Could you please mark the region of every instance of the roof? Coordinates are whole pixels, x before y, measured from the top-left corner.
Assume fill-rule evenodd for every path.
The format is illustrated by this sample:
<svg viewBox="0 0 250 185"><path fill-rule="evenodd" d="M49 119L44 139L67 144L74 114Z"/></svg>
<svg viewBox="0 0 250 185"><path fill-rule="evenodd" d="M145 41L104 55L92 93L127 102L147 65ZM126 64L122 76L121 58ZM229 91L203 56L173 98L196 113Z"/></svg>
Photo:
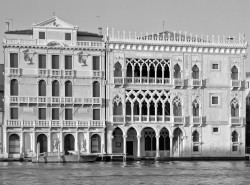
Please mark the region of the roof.
<svg viewBox="0 0 250 185"><path fill-rule="evenodd" d="M5 34L16 34L29 35L33 35L33 30L32 29L29 29L25 30L18 30L10 31L6 31Z"/></svg>
<svg viewBox="0 0 250 185"><path fill-rule="evenodd" d="M97 37L101 37L101 38L104 36L94 33L93 33L82 31L77 31L77 36L88 36Z"/></svg>

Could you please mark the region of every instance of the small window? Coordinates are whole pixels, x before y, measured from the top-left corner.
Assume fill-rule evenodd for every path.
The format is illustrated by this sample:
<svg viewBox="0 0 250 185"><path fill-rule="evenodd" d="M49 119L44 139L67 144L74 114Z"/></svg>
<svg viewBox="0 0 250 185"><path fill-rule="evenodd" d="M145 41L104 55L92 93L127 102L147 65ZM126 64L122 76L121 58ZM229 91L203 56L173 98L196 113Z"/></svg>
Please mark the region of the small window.
<svg viewBox="0 0 250 185"><path fill-rule="evenodd" d="M39 108L39 113L38 111L39 116L38 114L39 120L46 120L46 108Z"/></svg>
<svg viewBox="0 0 250 185"><path fill-rule="evenodd" d="M72 120L73 118L72 109L67 109L69 108L65 109L65 120Z"/></svg>
<svg viewBox="0 0 250 185"><path fill-rule="evenodd" d="M216 96L212 96L212 105L218 105L219 103L219 98Z"/></svg>
<svg viewBox="0 0 250 185"><path fill-rule="evenodd" d="M46 55L39 54L39 63L38 61L39 65L39 69L46 69Z"/></svg>
<svg viewBox="0 0 250 185"><path fill-rule="evenodd" d="M10 119L18 119L18 108L10 108Z"/></svg>
<svg viewBox="0 0 250 185"><path fill-rule="evenodd" d="M219 132L219 128L217 127L213 127L213 133L218 133Z"/></svg>
<svg viewBox="0 0 250 185"><path fill-rule="evenodd" d="M198 152L199 150L199 146L195 145L193 147L193 152Z"/></svg>
<svg viewBox="0 0 250 185"><path fill-rule="evenodd" d="M93 120L100 120L100 109L93 109Z"/></svg>
<svg viewBox="0 0 250 185"><path fill-rule="evenodd" d="M59 120L59 108L52 108L52 120Z"/></svg>
<svg viewBox="0 0 250 185"><path fill-rule="evenodd" d="M65 58L65 69L68 70L72 70L72 56L68 55L66 55Z"/></svg>
<svg viewBox="0 0 250 185"><path fill-rule="evenodd" d="M232 151L234 152L238 151L238 146L234 145L232 147Z"/></svg>
<svg viewBox="0 0 250 185"><path fill-rule="evenodd" d="M219 69L219 64L214 63L213 65L212 63L212 69L217 70Z"/></svg>
<svg viewBox="0 0 250 185"><path fill-rule="evenodd" d="M39 39L45 39L45 32L39 32Z"/></svg>
<svg viewBox="0 0 250 185"><path fill-rule="evenodd" d="M10 53L10 68L18 68L18 54L16 53Z"/></svg>
<svg viewBox="0 0 250 185"><path fill-rule="evenodd" d="M71 33L65 33L65 40L71 40Z"/></svg>

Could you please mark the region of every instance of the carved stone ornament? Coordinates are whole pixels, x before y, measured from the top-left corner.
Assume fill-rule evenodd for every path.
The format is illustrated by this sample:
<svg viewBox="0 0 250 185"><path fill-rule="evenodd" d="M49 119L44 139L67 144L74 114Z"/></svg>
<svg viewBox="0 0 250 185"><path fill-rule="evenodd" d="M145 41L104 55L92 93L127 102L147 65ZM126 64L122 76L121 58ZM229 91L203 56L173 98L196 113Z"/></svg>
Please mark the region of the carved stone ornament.
<svg viewBox="0 0 250 185"><path fill-rule="evenodd" d="M27 63L32 64L33 62L33 58L35 54L37 54L35 51L31 52L27 49L23 51L24 55L24 59Z"/></svg>
<svg viewBox="0 0 250 185"><path fill-rule="evenodd" d="M89 53L85 53L82 51L78 53L78 60L81 65L86 66L87 66L87 62L86 64L87 58L91 55Z"/></svg>

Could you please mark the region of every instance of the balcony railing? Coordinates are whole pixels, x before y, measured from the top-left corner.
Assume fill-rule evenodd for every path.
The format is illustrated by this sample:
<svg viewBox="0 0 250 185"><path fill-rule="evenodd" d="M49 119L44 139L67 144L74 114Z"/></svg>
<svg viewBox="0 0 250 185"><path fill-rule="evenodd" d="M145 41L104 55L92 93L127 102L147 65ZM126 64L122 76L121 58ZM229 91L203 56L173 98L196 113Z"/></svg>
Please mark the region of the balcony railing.
<svg viewBox="0 0 250 185"><path fill-rule="evenodd" d="M105 123L104 121L96 120L87 121L83 121L77 120L79 121L73 120L63 120L65 121L57 120L36 120L32 121L22 120L6 120L5 125L8 127L105 127Z"/></svg>
<svg viewBox="0 0 250 185"><path fill-rule="evenodd" d="M74 78L75 76L75 70L63 70L62 72L64 77L69 78Z"/></svg>
<svg viewBox="0 0 250 185"><path fill-rule="evenodd" d="M147 77L126 77L124 81L127 84L170 84L170 79L168 78L163 78Z"/></svg>
<svg viewBox="0 0 250 185"><path fill-rule="evenodd" d="M241 88L242 86L242 81L240 80L231 80L231 88Z"/></svg>
<svg viewBox="0 0 250 185"><path fill-rule="evenodd" d="M38 72L38 76L45 76L45 77L49 76L49 70L47 69L38 69L37 74Z"/></svg>
<svg viewBox="0 0 250 185"><path fill-rule="evenodd" d="M245 124L244 123L243 117L230 117L229 120L230 125L232 126L241 125L241 126Z"/></svg>
<svg viewBox="0 0 250 185"><path fill-rule="evenodd" d="M184 85L184 79L178 78L174 78L173 81L173 85L177 87L183 87Z"/></svg>
<svg viewBox="0 0 250 185"><path fill-rule="evenodd" d="M125 116L121 115L113 115L113 122L116 123L123 123L125 120Z"/></svg>
<svg viewBox="0 0 250 185"><path fill-rule="evenodd" d="M103 77L103 71L95 70L93 70L93 77L99 78Z"/></svg>
<svg viewBox="0 0 250 185"><path fill-rule="evenodd" d="M186 123L186 121L184 116L173 116L173 122L172 120L174 126L175 125L180 125L178 124L185 125Z"/></svg>
<svg viewBox="0 0 250 185"><path fill-rule="evenodd" d="M48 104L102 104L102 98L97 97L91 98L82 98L64 97L46 97L42 96L34 97L28 97L14 96L10 96L9 99L10 103L27 104L43 104L41 103Z"/></svg>
<svg viewBox="0 0 250 185"><path fill-rule="evenodd" d="M52 69L51 72L51 76L58 77L59 77L63 74L61 74L61 70L57 69Z"/></svg>
<svg viewBox="0 0 250 185"><path fill-rule="evenodd" d="M194 116L190 117L190 119L191 125L200 125L201 126L203 122L202 117L203 116Z"/></svg>
<svg viewBox="0 0 250 185"><path fill-rule="evenodd" d="M167 116L160 115L154 116L156 115L133 115L135 116L127 115L126 116L120 115L113 115L113 121L114 123L129 122L147 122L156 123L163 122L161 123L170 122L170 116L166 115Z"/></svg>
<svg viewBox="0 0 250 185"><path fill-rule="evenodd" d="M190 80L191 86L196 87L201 87L202 85L202 80L200 79L192 79Z"/></svg>
<svg viewBox="0 0 250 185"><path fill-rule="evenodd" d="M124 82L123 77L114 77L114 84L117 85L123 85Z"/></svg>
<svg viewBox="0 0 250 185"><path fill-rule="evenodd" d="M21 76L22 74L22 69L18 68L10 68L9 71L9 75L12 76L12 75L15 76Z"/></svg>

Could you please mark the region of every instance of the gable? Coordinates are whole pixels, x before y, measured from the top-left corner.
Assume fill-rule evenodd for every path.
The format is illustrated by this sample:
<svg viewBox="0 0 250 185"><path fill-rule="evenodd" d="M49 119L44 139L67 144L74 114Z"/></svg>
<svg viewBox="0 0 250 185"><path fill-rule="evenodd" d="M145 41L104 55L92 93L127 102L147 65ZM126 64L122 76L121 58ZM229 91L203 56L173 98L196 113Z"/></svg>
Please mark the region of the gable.
<svg viewBox="0 0 250 185"><path fill-rule="evenodd" d="M74 25L71 24L64 21L64 20L57 18L59 17L54 16L53 17L49 19L36 24L33 24L32 28L33 27L42 27L57 28L61 28L74 29L78 29L78 26Z"/></svg>

